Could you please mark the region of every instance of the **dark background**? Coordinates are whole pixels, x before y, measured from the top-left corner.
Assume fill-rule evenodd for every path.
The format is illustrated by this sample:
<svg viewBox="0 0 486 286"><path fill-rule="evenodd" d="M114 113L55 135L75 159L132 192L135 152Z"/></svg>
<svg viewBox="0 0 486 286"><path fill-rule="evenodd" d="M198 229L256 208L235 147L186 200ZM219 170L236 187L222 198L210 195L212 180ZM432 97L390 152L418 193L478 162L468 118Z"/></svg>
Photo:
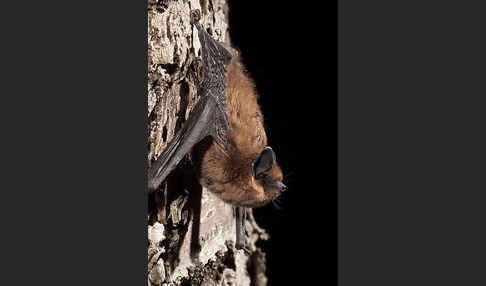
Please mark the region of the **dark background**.
<svg viewBox="0 0 486 286"><path fill-rule="evenodd" d="M284 173L284 182L289 188L279 199L276 206L272 204L254 210L256 220L272 237L261 245L266 254L268 285L289 285L286 283L313 283L317 279L332 281L336 279L337 238L337 110L337 30L336 3L315 6L299 5L295 3L276 3L272 1L229 1L229 25L231 42L241 53L245 66L256 84L270 146L274 149ZM319 278L314 274L319 273Z"/></svg>

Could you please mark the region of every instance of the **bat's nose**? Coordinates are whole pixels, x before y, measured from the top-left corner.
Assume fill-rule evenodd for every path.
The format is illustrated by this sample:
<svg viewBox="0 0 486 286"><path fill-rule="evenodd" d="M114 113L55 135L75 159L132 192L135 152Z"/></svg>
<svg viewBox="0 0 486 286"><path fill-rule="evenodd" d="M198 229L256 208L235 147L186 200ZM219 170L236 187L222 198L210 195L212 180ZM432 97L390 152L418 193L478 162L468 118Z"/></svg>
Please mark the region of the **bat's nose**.
<svg viewBox="0 0 486 286"><path fill-rule="evenodd" d="M277 182L278 187L282 193L283 192L287 189L287 186L281 182Z"/></svg>

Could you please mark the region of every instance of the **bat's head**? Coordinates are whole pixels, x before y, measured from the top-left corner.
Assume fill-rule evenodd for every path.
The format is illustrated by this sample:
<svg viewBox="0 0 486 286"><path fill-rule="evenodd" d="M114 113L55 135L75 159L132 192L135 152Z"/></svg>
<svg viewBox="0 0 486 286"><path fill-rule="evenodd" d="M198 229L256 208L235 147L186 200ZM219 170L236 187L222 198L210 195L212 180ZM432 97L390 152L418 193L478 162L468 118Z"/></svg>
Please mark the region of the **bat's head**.
<svg viewBox="0 0 486 286"><path fill-rule="evenodd" d="M263 187L266 196L268 201L272 200L278 197L282 192L286 190L286 186L282 183L283 175L281 169L277 163L275 154L271 147L267 146L262 151L256 159L252 164L252 170L254 179Z"/></svg>
<svg viewBox="0 0 486 286"><path fill-rule="evenodd" d="M227 154L221 151L217 144L213 144L208 151L203 153L202 162L200 170L200 183L228 203L239 206L250 207L257 207L265 205L278 197L286 188L282 181L283 179L283 174L277 162L274 151L269 147L263 147L259 153L239 152L242 150L236 150Z"/></svg>

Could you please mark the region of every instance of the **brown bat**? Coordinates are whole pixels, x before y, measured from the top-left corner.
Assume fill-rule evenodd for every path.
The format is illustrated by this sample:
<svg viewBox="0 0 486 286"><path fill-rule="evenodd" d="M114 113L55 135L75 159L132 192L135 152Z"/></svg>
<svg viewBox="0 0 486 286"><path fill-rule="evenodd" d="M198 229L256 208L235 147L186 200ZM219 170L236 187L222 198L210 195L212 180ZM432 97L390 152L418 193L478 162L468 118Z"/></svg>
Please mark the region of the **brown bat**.
<svg viewBox="0 0 486 286"><path fill-rule="evenodd" d="M199 183L224 201L236 206L236 220L237 224L236 247L240 249L244 247L244 222L246 214L246 207L257 207L262 206L278 197L287 187L282 183L283 176L273 151L267 144L267 139L263 124L263 117L258 103L253 82L248 76L241 62L238 52L227 45L215 41L199 24L199 11L194 11L191 16L200 40L203 63L203 80L198 85L199 100L187 120L149 170L148 175L149 192L155 191L186 154L192 151L198 175Z"/></svg>

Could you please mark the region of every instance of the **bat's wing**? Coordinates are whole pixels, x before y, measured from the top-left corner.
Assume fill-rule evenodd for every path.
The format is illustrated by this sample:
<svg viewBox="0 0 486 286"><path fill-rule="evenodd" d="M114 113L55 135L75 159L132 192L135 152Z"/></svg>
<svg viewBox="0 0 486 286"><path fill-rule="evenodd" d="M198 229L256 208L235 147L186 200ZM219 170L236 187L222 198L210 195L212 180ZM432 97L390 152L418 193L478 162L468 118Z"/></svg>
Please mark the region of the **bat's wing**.
<svg viewBox="0 0 486 286"><path fill-rule="evenodd" d="M148 172L148 183L149 193L157 189L171 171L174 170L180 161L193 147L196 144L206 137L211 136L222 148L227 149L226 136L229 130L229 125L226 106L226 67L232 55L219 43L214 40L201 26L198 22L196 25L201 45L201 49L203 61L203 80L199 83L198 92L200 98L183 127L179 130L163 152L152 165Z"/></svg>
<svg viewBox="0 0 486 286"><path fill-rule="evenodd" d="M190 114L189 118L166 147L163 152L153 164L149 170L148 176L149 192L156 190L160 184L164 181L168 174L175 169L182 158L189 152L190 152L193 146L209 135L214 137L215 131L214 127L218 111L215 101L208 96L207 96L199 98L200 99Z"/></svg>

